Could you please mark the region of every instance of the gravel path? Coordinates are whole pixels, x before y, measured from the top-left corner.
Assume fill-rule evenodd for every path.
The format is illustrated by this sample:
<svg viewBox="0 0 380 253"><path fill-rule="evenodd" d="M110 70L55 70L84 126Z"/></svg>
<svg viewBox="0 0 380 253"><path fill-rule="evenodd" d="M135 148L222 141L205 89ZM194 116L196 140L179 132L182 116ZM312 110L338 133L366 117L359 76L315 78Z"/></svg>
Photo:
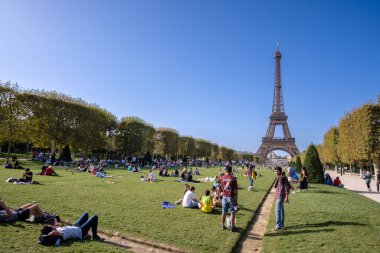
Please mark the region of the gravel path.
<svg viewBox="0 0 380 253"><path fill-rule="evenodd" d="M376 189L375 179L371 180L371 186L372 190L370 193L368 190L365 181L361 178L359 174L353 174L347 173L342 176L334 171L325 171L329 173L333 180L334 180L338 175L343 185L344 183L344 188L354 191L375 201L379 203L380 203L380 194Z"/></svg>

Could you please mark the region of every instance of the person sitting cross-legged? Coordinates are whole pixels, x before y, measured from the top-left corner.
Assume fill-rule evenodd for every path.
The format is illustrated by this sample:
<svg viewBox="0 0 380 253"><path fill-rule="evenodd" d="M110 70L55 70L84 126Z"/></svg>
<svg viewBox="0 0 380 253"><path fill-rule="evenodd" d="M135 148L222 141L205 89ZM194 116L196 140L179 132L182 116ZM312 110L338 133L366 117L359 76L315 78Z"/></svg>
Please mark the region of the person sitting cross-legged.
<svg viewBox="0 0 380 253"><path fill-rule="evenodd" d="M191 185L190 190L188 190L185 194L183 198L182 205L182 206L186 208L193 208L198 207L198 202L194 193L196 187L192 186Z"/></svg>
<svg viewBox="0 0 380 253"><path fill-rule="evenodd" d="M58 239L68 240L73 239L77 239L81 240L87 236L90 229L92 230L92 240L96 240L99 241L103 240L97 233L98 221L98 217L99 216L95 215L89 218L88 213L83 213L82 215L74 225L70 226L66 226L60 227L58 226L44 225L41 231L41 235L39 239L39 243L46 245L50 245L55 244Z"/></svg>
<svg viewBox="0 0 380 253"><path fill-rule="evenodd" d="M205 196L202 196L202 197L199 203L198 202L198 207L200 208L202 212L207 213L211 213L213 210L213 200L211 196L210 195L210 190L207 189L205 192Z"/></svg>

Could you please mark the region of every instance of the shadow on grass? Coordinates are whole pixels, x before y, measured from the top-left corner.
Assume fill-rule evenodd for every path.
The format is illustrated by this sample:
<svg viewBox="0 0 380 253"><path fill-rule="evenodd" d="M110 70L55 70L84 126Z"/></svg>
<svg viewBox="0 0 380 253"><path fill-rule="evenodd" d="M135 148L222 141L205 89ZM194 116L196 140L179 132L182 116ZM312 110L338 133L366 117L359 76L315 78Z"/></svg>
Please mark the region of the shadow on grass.
<svg viewBox="0 0 380 253"><path fill-rule="evenodd" d="M329 194L343 194L343 192L337 192L329 191L321 190L318 190L310 192L312 193L316 193Z"/></svg>
<svg viewBox="0 0 380 253"><path fill-rule="evenodd" d="M353 191L358 193L373 194L380 194L379 192L373 191L369 192L371 191L355 191L355 190Z"/></svg>
<svg viewBox="0 0 380 253"><path fill-rule="evenodd" d="M248 212L252 212L255 210L247 208L242 205L239 205L239 210L250 211Z"/></svg>
<svg viewBox="0 0 380 253"><path fill-rule="evenodd" d="M0 223L0 227L10 227L8 226L16 227L24 229L26 227L20 223L16 221L11 221L13 222L4 222Z"/></svg>
<svg viewBox="0 0 380 253"><path fill-rule="evenodd" d="M264 236L272 237L279 236L291 235L302 234L320 233L323 232L333 232L336 230L334 229L328 229L310 230L305 230L289 231L286 229L275 232L267 233L266 232Z"/></svg>
<svg viewBox="0 0 380 253"><path fill-rule="evenodd" d="M303 224L291 226L287 226L286 229L294 229L307 228L318 227L337 226L365 226L365 224L363 224L355 222L334 221L325 221L327 222L317 223L307 224Z"/></svg>

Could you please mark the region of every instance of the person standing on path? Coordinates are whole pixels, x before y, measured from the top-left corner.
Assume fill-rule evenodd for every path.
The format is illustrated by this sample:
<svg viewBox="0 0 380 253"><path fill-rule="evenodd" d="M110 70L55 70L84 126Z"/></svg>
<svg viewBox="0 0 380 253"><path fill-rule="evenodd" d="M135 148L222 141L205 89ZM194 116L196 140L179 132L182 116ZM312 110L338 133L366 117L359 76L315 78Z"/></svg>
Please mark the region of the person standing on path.
<svg viewBox="0 0 380 253"><path fill-rule="evenodd" d="M226 165L226 171L228 173L221 177L221 185L223 198L222 199L222 227L223 231L226 227L224 226L226 218L226 214L228 213L228 209L230 209L231 213L231 231L236 233L237 229L235 227L235 211L237 210L238 202L238 188L237 179L232 174L232 168L230 165Z"/></svg>
<svg viewBox="0 0 380 253"><path fill-rule="evenodd" d="M272 231L277 231L283 228L284 228L284 222L285 218L284 209L284 202L288 204L288 196L290 192L290 188L291 188L286 176L283 176L282 172L282 168L277 166L275 170L277 174L277 179L275 184L276 192L276 224Z"/></svg>
<svg viewBox="0 0 380 253"><path fill-rule="evenodd" d="M376 180L377 192L379 192L380 180L380 169L378 169L377 172Z"/></svg>

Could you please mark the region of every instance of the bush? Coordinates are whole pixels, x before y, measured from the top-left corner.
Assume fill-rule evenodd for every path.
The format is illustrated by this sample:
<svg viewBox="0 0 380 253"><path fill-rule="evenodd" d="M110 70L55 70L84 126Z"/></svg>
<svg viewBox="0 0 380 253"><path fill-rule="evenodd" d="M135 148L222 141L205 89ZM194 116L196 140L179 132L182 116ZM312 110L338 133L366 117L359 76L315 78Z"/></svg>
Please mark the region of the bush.
<svg viewBox="0 0 380 253"><path fill-rule="evenodd" d="M296 159L296 163L295 161L294 168L295 168L297 173L300 173L302 168L302 164L301 161L300 156L297 156Z"/></svg>
<svg viewBox="0 0 380 253"><path fill-rule="evenodd" d="M304 162L304 167L305 167L308 174L308 181L314 183L324 183L324 176L323 167L318 154L316 147L312 144L308 147L306 154Z"/></svg>

